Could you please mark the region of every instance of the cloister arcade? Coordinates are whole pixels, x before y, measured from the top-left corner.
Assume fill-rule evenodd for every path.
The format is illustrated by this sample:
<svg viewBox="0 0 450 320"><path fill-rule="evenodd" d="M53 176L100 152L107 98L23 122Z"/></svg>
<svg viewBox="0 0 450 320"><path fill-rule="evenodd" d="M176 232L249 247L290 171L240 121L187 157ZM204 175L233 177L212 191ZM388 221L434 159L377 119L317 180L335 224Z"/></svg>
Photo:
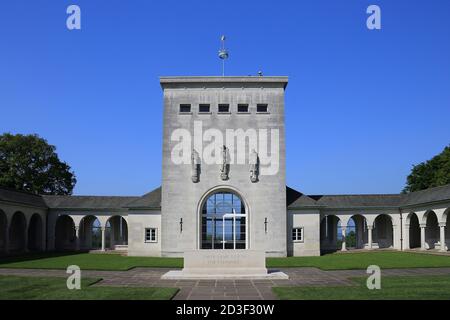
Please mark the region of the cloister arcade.
<svg viewBox="0 0 450 320"><path fill-rule="evenodd" d="M5 253L12 253L42 251L46 249L46 227L45 223L46 219L45 213L38 209L35 211L29 208L22 208L19 210L5 206L5 208L0 208L0 254Z"/></svg>
<svg viewBox="0 0 450 320"><path fill-rule="evenodd" d="M423 210L411 212L405 215L404 232L404 249L409 249L420 248L421 250L436 249L440 251L448 251L450 244L450 231L448 227L450 225L449 216L450 208L439 208L431 210Z"/></svg>
<svg viewBox="0 0 450 320"><path fill-rule="evenodd" d="M56 250L80 250L84 251L95 250L99 250L103 251L110 250L126 250L128 243L128 229L127 216L123 215L95 215L91 214L85 215L76 215L62 214L56 218L54 238L54 245Z"/></svg>
<svg viewBox="0 0 450 320"><path fill-rule="evenodd" d="M321 219L321 245L322 251L335 251L339 250L344 251L350 249L347 244L348 229L352 228L354 233L355 238L354 245L351 249L373 249L392 248L399 249L394 240L394 234L397 230L398 223L393 222L395 218L389 214L380 213L378 214L360 214L362 213L348 214L332 213L330 214L324 214Z"/></svg>
<svg viewBox="0 0 450 320"><path fill-rule="evenodd" d="M350 249L394 249L401 250L418 249L423 250L436 249L440 251L448 251L450 244L449 216L450 208L441 208L413 212L395 213L356 213L352 214L335 212L321 214L320 233L321 252L339 251L346 251ZM354 232L354 238L353 245L349 248L347 239L349 228Z"/></svg>
<svg viewBox="0 0 450 320"><path fill-rule="evenodd" d="M335 251L384 249L405 250L423 250L448 251L450 246L450 214L450 205L444 205L407 209L374 210L376 209L352 210L325 209L317 212L320 216L320 226L316 225L320 230L320 251L325 252ZM98 212L90 211L85 212L69 210L65 211L53 211L48 209L6 205L0 202L0 255L47 250L52 251L80 250L84 251L95 250L103 251L112 250L127 250L129 221L127 211L123 210ZM319 230L311 227L316 234Z"/></svg>

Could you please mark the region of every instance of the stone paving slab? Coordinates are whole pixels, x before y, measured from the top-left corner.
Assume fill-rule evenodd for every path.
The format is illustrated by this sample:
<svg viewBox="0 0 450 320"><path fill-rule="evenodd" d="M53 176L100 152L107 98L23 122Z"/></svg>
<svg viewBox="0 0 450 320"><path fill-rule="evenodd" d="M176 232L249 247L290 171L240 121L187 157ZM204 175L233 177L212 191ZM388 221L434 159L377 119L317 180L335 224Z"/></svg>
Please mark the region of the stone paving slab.
<svg viewBox="0 0 450 320"><path fill-rule="evenodd" d="M354 285L349 278L367 275L365 270L342 270L326 271L316 268L285 268L281 270L290 276L288 280L164 280L160 277L170 269L164 268L136 268L126 271L104 271L82 270L82 276L103 279L94 285L99 286L149 287L170 287L181 288L174 299L179 300L271 300L276 299L271 287L278 286L349 286ZM391 276L446 275L450 275L450 268L412 268L410 269L382 269L382 275ZM12 269L0 268L0 275L30 276L43 277L67 277L65 270L38 269Z"/></svg>

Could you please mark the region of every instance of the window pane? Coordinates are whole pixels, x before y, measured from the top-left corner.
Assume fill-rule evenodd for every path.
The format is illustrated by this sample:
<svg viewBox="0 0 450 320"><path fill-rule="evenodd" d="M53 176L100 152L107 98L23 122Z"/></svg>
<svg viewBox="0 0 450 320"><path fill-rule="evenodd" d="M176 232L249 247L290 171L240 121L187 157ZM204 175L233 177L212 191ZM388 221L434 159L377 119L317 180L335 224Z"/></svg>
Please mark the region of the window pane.
<svg viewBox="0 0 450 320"><path fill-rule="evenodd" d="M210 112L210 105L208 104L200 104L199 107L199 112L203 113L204 112Z"/></svg>
<svg viewBox="0 0 450 320"><path fill-rule="evenodd" d="M248 112L248 104L238 104L238 112L239 112L242 113L240 112L244 113Z"/></svg>
<svg viewBox="0 0 450 320"><path fill-rule="evenodd" d="M258 104L257 107L257 112L267 112L268 110L268 105L266 104Z"/></svg>
<svg viewBox="0 0 450 320"><path fill-rule="evenodd" d="M180 107L180 112L183 113L189 113L191 110L191 105L189 104L181 104Z"/></svg>
<svg viewBox="0 0 450 320"><path fill-rule="evenodd" d="M229 104L219 104L218 108L218 112L229 112Z"/></svg>
<svg viewBox="0 0 450 320"><path fill-rule="evenodd" d="M245 214L245 209L243 206L242 201L237 195L230 192L219 192L208 197L203 205L202 211L201 238L201 249L221 249L225 246L226 249L234 249L234 239L236 239L236 249L245 249L246 231L246 217L235 217L235 227L233 230L233 217L228 217L223 221L225 214L232 214L233 210L238 214Z"/></svg>

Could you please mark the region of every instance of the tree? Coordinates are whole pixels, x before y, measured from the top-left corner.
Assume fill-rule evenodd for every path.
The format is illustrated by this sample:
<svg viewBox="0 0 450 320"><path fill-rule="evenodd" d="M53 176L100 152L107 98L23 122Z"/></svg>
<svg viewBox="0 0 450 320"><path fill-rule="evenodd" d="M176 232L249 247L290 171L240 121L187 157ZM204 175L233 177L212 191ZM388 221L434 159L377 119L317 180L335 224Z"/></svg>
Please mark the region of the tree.
<svg viewBox="0 0 450 320"><path fill-rule="evenodd" d="M53 145L49 145L47 141L37 135L24 135L20 134L14 135L6 133L0 136L0 186L7 187L39 194L44 194L67 195L71 194L76 182L76 178L70 167L67 163L60 161Z"/></svg>
<svg viewBox="0 0 450 320"><path fill-rule="evenodd" d="M413 166L410 174L407 178L407 182L405 187L403 190L404 193L417 191L433 187L441 186L450 183L450 144L439 154L433 157L432 159Z"/></svg>

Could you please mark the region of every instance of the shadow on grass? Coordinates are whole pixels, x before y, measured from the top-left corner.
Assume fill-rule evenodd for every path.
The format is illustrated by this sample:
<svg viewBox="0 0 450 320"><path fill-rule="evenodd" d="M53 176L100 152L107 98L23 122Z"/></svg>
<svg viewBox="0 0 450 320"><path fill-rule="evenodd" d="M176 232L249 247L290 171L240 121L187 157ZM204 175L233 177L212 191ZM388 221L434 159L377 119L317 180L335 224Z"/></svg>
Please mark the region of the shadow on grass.
<svg viewBox="0 0 450 320"><path fill-rule="evenodd" d="M58 251L60 252L54 251L56 252L43 252L27 253L23 253L11 254L7 256L0 256L0 265L19 262L25 262L35 260L51 258L68 256L77 255L81 253L86 253L89 251Z"/></svg>

